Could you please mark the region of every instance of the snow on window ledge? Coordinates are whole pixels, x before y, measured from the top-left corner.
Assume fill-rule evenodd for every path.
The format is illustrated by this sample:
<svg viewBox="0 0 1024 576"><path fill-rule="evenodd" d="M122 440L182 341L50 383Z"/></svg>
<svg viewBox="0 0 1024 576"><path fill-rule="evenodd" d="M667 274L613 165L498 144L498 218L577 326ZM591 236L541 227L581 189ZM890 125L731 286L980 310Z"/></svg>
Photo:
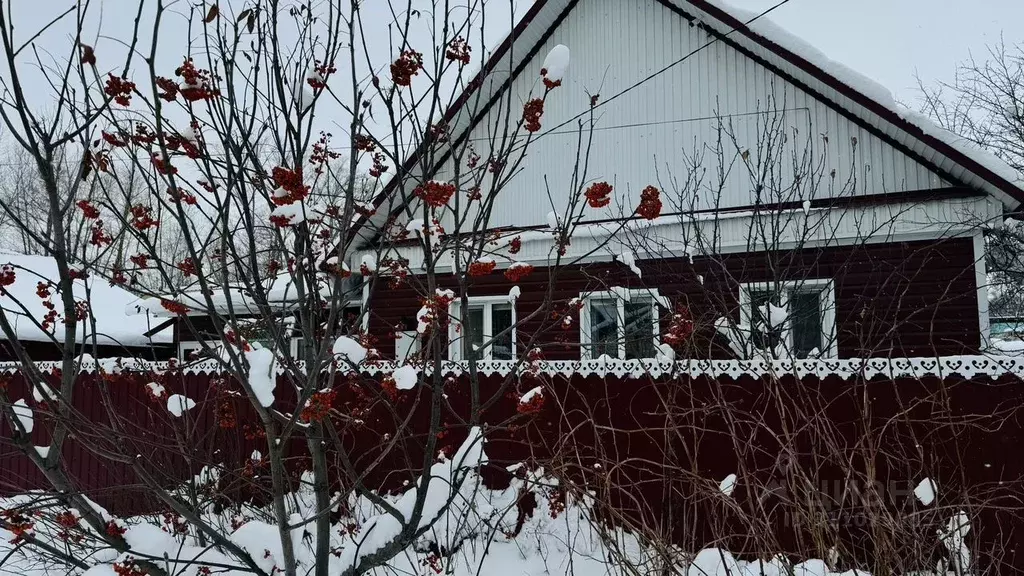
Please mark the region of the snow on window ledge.
<svg viewBox="0 0 1024 576"><path fill-rule="evenodd" d="M909 358L826 359L773 360L767 359L737 360L695 360L661 361L649 359L622 360L605 357L589 360L545 361L534 362L499 360L476 361L476 371L485 376L507 376L514 373L529 373L551 376L593 376L629 379L679 376L729 378L778 376L860 378L914 378L930 376L949 377L956 375L964 378L1013 376L1024 378L1024 356L977 355ZM101 370L108 373L118 373L178 371L187 374L219 374L222 370L221 364L214 359L191 363L149 362L125 358L82 361L81 368L82 373L93 373ZM405 363L392 361L368 361L361 366L362 372L370 376L389 375ZM446 361L441 364L442 373L457 376L469 372L468 361ZM22 367L16 362L0 363L0 373L12 374ZM44 373L61 367L59 362L41 362L36 365ZM431 374L434 365L428 364L421 369Z"/></svg>

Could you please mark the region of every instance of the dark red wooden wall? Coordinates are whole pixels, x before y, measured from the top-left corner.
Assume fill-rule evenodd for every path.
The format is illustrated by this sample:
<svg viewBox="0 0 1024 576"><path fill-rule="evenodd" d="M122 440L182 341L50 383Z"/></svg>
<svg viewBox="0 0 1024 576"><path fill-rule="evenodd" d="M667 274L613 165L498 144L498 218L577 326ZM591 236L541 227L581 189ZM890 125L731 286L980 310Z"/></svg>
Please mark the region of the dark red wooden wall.
<svg viewBox="0 0 1024 576"><path fill-rule="evenodd" d="M565 303L583 292L607 289L612 286L656 288L674 304L685 304L697 324L697 335L689 351L693 357L728 357L727 348L714 336L713 321L722 316L738 317L739 284L771 280L790 281L825 278L835 281L838 351L840 357L881 356L910 357L977 353L980 341L975 262L971 238L874 244L760 253L726 254L710 258L674 258L640 261L641 278L617 262L548 269L539 267L529 276L513 284L499 271L487 276L470 278L469 296L504 295L515 284L522 289L516 311L521 320L544 304L550 285L556 310L565 310ZM410 282L397 287L379 283L373 288L370 304L370 331L384 357L394 357L394 329L413 330L423 295ZM579 359L579 322L564 330L546 313L523 323L518 334L519 345L540 346L548 359ZM455 283L451 277L439 279L443 286L452 287Z"/></svg>

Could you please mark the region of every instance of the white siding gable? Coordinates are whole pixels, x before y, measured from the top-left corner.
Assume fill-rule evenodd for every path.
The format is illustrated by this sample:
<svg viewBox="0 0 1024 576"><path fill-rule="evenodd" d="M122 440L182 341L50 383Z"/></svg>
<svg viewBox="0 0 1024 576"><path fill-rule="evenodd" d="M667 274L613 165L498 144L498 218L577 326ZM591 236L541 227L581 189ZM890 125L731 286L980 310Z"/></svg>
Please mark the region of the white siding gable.
<svg viewBox="0 0 1024 576"><path fill-rule="evenodd" d="M781 181L792 180L794 153L810 153L813 162L825 161L825 175L835 169L835 186L829 186L829 177L813 192L812 199L837 194L864 195L932 189L949 185L936 173L724 42L714 40L706 31L654 0L580 0L512 83L508 94L512 120L519 119L524 102L543 93L539 72L544 57L555 44L566 44L573 54L566 81L548 96L541 126L519 172L497 200L488 227L543 225L550 210L561 211L572 191L570 184L580 139L576 119L587 121L591 93L605 101L641 80L698 51L651 80L594 110L593 142L588 159L587 180L613 183L618 201L602 212L589 209L588 218L613 217L621 211L631 212L644 186L655 184L669 197L690 174L684 157L702 153L705 174L698 207L723 209L748 206L757 202L749 178L737 162L738 148L730 142L724 143L725 164L733 167L720 194L715 191L721 157L714 152L720 118L730 126L740 150L750 150L750 163L765 162L777 167ZM759 135L771 121L780 121L787 134L785 162L770 162L758 152ZM486 160L490 137L504 126L504 98L469 133L476 150ZM452 180L453 167L447 164L437 173L440 180Z"/></svg>

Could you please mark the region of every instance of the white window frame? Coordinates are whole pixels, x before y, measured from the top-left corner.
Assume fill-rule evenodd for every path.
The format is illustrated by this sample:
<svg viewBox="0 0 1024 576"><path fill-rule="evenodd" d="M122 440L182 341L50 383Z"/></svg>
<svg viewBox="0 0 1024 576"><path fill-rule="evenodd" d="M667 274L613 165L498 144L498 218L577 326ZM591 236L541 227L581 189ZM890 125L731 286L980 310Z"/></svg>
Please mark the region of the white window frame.
<svg viewBox="0 0 1024 576"><path fill-rule="evenodd" d="M192 352L201 352L203 348L201 342L192 340L180 341L178 347L178 358L182 361L189 361L188 355Z"/></svg>
<svg viewBox="0 0 1024 576"><path fill-rule="evenodd" d="M511 306L511 318L512 326L511 343L514 356L517 344L517 320L516 302L510 300L509 295L498 295L494 296L468 296L468 306L473 307L483 306L484 312L483 341L487 342L493 338L492 313L493 306L497 304ZM463 339L460 320L461 316L461 301L457 298L449 305L449 359L457 361L465 360L462 353ZM487 345L480 359L487 360L492 360L492 345Z"/></svg>
<svg viewBox="0 0 1024 576"><path fill-rule="evenodd" d="M593 302L612 300L616 301L618 358L624 359L626 354L625 331L625 303L631 301L633 297L652 301L652 319L653 323L652 330L655 348L659 347L661 343L660 318L660 308L670 308L667 298L660 295L657 289L628 289L616 287L606 291L590 292L581 293L580 298L583 304L580 314L580 349L581 359L587 360L592 358L591 348L592 342L590 308Z"/></svg>
<svg viewBox="0 0 1024 576"><path fill-rule="evenodd" d="M370 294L370 285L372 281L372 276L364 279L362 287L360 306L362 316L361 321L361 327L364 332L368 332L369 328L370 312L368 306L368 302Z"/></svg>
<svg viewBox="0 0 1024 576"><path fill-rule="evenodd" d="M819 358L838 358L835 312L836 306L834 280L824 278L774 282L772 281L747 283L741 284L739 295L741 324L748 326L750 331L746 345L750 354L755 353L752 335L754 331L760 329L754 323L751 292L773 291L778 290L780 294L779 306L788 310L789 293L793 291L812 290L820 293L821 338L825 348L820 351ZM787 351L793 351L792 328L788 320L782 328L782 337Z"/></svg>
<svg viewBox="0 0 1024 576"><path fill-rule="evenodd" d="M340 309L343 316L344 310L353 306L358 302L361 316L360 327L365 333L369 328L369 312L366 306L369 293L369 281L363 283L361 300L347 300L343 302ZM290 357L294 360L305 360L299 357L299 343L304 340L304 336L299 328L294 325L294 318L287 328L289 331L289 347L288 352Z"/></svg>
<svg viewBox="0 0 1024 576"><path fill-rule="evenodd" d="M419 333L414 329L409 331L401 331L396 334L395 343L395 360L403 362L416 355L422 349L422 340Z"/></svg>
<svg viewBox="0 0 1024 576"><path fill-rule="evenodd" d="M973 254L975 262L975 267L980 339L980 343L982 350L988 349L992 343L991 325L988 294L988 276L986 266L986 250L983 233L978 230L972 237Z"/></svg>
<svg viewBox="0 0 1024 576"><path fill-rule="evenodd" d="M299 357L299 352L300 348L299 345L304 339L302 335L297 336L291 335L293 336L289 336L289 357L294 360L298 361L300 360L304 360L304 358Z"/></svg>

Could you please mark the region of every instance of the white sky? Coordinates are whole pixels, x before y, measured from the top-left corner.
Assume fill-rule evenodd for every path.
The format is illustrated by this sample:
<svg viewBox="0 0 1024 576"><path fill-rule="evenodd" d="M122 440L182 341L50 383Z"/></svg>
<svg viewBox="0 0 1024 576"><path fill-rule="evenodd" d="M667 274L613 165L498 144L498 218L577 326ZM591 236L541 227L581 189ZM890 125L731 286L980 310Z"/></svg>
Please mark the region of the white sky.
<svg viewBox="0 0 1024 576"><path fill-rule="evenodd" d="M1008 44L1024 43L1024 0L791 0L769 16L777 23L834 59L888 87L902 101L916 108L915 71L928 84L951 79L957 64L973 54L980 58L985 56L986 46L998 41L1002 34ZM153 0L94 0L93 5L101 7L87 27L86 41L96 44L102 70L118 67L117 56L125 53L119 43L129 37L138 2L146 1L147 12L152 12ZM73 0L18 0L13 2L14 24L22 41L66 7L73 5ZM172 13L165 23L161 44L159 68L167 74L180 63L181 43L186 32L181 15L194 0L168 0ZM509 26L507 20L508 0L486 0L499 10L490 12L487 44L494 45ZM41 46L65 55L70 39L70 29L53 30L40 39ZM391 47L385 32L370 49L374 59L382 69L391 58ZM759 12L777 4L780 0L726 0L737 7ZM369 21L387 19L385 0L364 0ZM53 93L39 78L34 78L41 94ZM220 0L224 6L241 6L245 0ZM520 14L531 0L510 0L517 3ZM414 5L429 8L429 0L415 0ZM141 42L147 51L149 38L144 35ZM474 67L478 65L479 51L474 51ZM374 12L385 17L373 19Z"/></svg>
<svg viewBox="0 0 1024 576"><path fill-rule="evenodd" d="M1008 43L1024 43L1024 0L790 0L771 14L772 19L833 58L887 86L902 98L912 96L913 76L916 70L926 80L949 79L956 63L967 58L972 51L979 56L983 55L986 45L998 41L1002 33ZM72 4L70 0L48 0L44 2L14 1L15 26L25 32ZM128 33L137 4L131 0L100 0L103 7L103 35L118 36L118 30ZM727 0L730 4L753 11L761 11L777 4L779 0ZM372 12L384 0L368 0L367 7ZM185 9L181 0L176 10Z"/></svg>
<svg viewBox="0 0 1024 576"><path fill-rule="evenodd" d="M952 79L957 63L964 61L973 53L980 61L986 54L986 46L998 42L1002 34L1007 44L1024 44L1024 0L791 0L770 14L772 20L836 60L886 86L902 101L915 105L915 72L927 83ZM759 13L777 4L780 0L727 0L730 4Z"/></svg>

